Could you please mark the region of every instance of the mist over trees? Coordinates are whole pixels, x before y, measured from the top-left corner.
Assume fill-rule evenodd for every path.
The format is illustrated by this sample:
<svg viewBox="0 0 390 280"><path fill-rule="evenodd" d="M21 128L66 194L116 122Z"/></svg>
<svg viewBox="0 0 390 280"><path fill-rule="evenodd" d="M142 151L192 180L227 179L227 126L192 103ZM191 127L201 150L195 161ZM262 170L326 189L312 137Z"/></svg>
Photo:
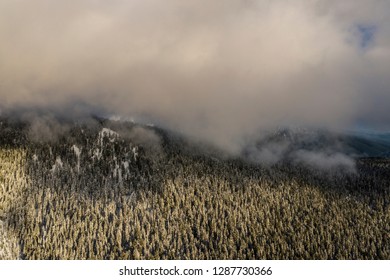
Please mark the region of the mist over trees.
<svg viewBox="0 0 390 280"><path fill-rule="evenodd" d="M233 153L241 151L242 145L254 132L281 126L299 125L332 129L349 129L361 125L389 131L390 78L390 2L382 0L317 0L313 1L301 0L290 1L280 0L167 0L149 0L137 1L119 0L107 2L95 0L64 1L58 0L2 0L0 4L0 62L0 111L52 110L57 114L82 115L86 112L97 114L116 114L127 117L145 118L172 130L179 131L191 138L210 142Z"/></svg>
<svg viewBox="0 0 390 280"><path fill-rule="evenodd" d="M378 0L294 0L172 0L112 1L0 0L0 258L41 259L279 259L389 259L389 254L390 98L390 1ZM381 132L365 134L364 129ZM360 135L346 133L358 129Z"/></svg>
<svg viewBox="0 0 390 280"><path fill-rule="evenodd" d="M0 178L0 258L7 259L264 259L390 259L390 171L390 160L369 158L357 160L354 173L343 170L328 172L296 162L281 162L271 165L261 165L228 156L220 156L217 150L200 146L176 134L154 127L132 123L93 119L88 122L68 125L48 141L32 136L32 130L37 131L37 125L1 120ZM50 122L43 129L53 134L57 126Z"/></svg>

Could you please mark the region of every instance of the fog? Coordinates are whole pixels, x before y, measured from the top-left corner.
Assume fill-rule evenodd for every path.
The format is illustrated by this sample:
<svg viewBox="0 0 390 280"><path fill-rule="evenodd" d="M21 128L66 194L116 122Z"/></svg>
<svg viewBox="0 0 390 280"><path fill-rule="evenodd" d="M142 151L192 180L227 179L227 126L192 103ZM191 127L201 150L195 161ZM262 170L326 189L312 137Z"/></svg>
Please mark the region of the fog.
<svg viewBox="0 0 390 280"><path fill-rule="evenodd" d="M353 1L313 0L309 1L223 0L208 1L202 0L142 0L115 0L111 1L93 0L66 1L44 0L0 0L0 111L23 112L33 110L78 116L84 112L93 114L116 115L142 119L202 141L206 141L233 153L239 153L244 145L264 130L290 125L341 130L360 124L381 129L389 129L390 81L390 2L378 0L369 1L357 0ZM272 160L275 149L269 147L261 151L264 157ZM307 161L312 155L300 154ZM36 128L43 125L36 121Z"/></svg>

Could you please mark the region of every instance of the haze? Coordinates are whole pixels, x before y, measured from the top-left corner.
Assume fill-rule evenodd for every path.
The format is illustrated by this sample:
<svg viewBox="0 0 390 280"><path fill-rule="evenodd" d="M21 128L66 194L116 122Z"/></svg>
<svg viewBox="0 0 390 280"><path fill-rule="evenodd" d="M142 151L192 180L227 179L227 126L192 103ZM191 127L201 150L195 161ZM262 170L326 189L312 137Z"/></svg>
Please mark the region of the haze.
<svg viewBox="0 0 390 280"><path fill-rule="evenodd" d="M48 110L71 115L82 112L140 118L183 133L191 137L207 141L234 152L258 132L275 127L292 125L338 129L344 129L363 124L381 129L389 129L390 117L388 110L390 103L390 2L378 0L313 1L219 0L210 1L200 0L126 0L103 1L93 0L66 1L44 0L0 0L0 111Z"/></svg>

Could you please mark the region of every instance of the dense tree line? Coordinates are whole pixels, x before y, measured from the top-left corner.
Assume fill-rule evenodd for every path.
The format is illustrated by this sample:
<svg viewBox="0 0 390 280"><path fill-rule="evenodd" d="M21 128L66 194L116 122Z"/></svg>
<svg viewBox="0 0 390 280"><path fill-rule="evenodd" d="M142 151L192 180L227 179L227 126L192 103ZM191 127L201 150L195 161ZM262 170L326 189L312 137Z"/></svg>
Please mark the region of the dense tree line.
<svg viewBox="0 0 390 280"><path fill-rule="evenodd" d="M0 153L0 258L43 259L390 259L390 161L386 159L365 159L358 162L356 175L340 172L329 174L302 166L283 163L267 168L245 162L241 160L216 157L212 151L198 150L182 139L150 127L142 127L144 136L159 134L159 149L135 140L135 135L126 136L125 132L134 130L136 125L108 122L94 125L76 125L55 142L31 141L23 134L19 134L20 144L12 139L20 132L9 129L3 138ZM101 130L108 126L111 130Z"/></svg>

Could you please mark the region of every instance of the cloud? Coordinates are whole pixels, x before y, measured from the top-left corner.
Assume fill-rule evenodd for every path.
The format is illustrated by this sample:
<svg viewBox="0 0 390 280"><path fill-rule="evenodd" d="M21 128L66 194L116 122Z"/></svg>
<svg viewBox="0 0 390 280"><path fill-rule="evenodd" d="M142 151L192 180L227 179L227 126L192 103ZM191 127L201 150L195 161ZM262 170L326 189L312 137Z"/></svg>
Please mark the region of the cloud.
<svg viewBox="0 0 390 280"><path fill-rule="evenodd" d="M68 124L59 122L55 116L49 115L37 115L26 114L22 118L30 123L27 135L29 140L34 142L41 143L53 143L59 140L61 136L65 135L70 131L70 127Z"/></svg>
<svg viewBox="0 0 390 280"><path fill-rule="evenodd" d="M287 141L278 142L274 142L270 141L263 144L258 147L252 145L248 147L245 151L244 158L253 163L260 164L267 166L271 166L280 162L286 159L290 151L289 150L291 144Z"/></svg>
<svg viewBox="0 0 390 280"><path fill-rule="evenodd" d="M337 1L314 0L310 1L228 0L207 1L203 0L146 0L142 1L128 0L103 1L99 0L66 1L40 0L2 0L0 4L0 106L4 110L23 108L39 108L71 114L73 108L129 116L140 116L163 126L211 143L235 153L239 152L246 140L264 129L281 125L296 125L322 127L337 129L352 125L358 121L389 129L390 117L388 111L390 83L390 14L390 2L377 0L370 1L356 0Z"/></svg>
<svg viewBox="0 0 390 280"><path fill-rule="evenodd" d="M325 171L344 171L353 173L356 172L356 165L354 160L350 157L344 154L335 152L333 153L326 153L314 151L300 150L295 152L294 152L292 156L293 160L297 163L302 163L309 167Z"/></svg>
<svg viewBox="0 0 390 280"><path fill-rule="evenodd" d="M152 158L156 160L162 159L164 156L161 139L158 135L154 130L138 126L134 126L131 130L119 130L120 136L131 140L134 145L142 147L145 154L148 158Z"/></svg>

